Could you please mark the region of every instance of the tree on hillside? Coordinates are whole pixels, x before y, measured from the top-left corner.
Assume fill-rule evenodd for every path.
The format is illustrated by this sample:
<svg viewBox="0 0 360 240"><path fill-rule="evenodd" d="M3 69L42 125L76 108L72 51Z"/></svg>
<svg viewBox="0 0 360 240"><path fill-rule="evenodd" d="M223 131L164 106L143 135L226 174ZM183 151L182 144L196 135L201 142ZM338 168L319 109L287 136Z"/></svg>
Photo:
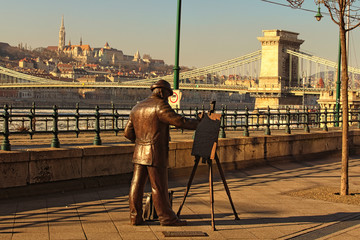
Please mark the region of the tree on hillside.
<svg viewBox="0 0 360 240"><path fill-rule="evenodd" d="M50 59L52 58L56 59L58 57L58 53L54 51L46 49L47 48L40 47L39 48L35 48L33 51L36 55L37 56L43 59Z"/></svg>
<svg viewBox="0 0 360 240"><path fill-rule="evenodd" d="M354 3L359 1L353 0L315 0L315 3L320 4L326 7L333 22L339 26L340 43L341 53L341 83L342 105L343 114L342 115L342 157L341 184L340 195L349 195L348 166L349 150L348 139L349 131L348 119L349 115L348 104L348 84L349 80L347 54L346 37L346 33L356 28L360 25L360 18L357 17L360 12L360 8L355 6ZM305 0L286 0L294 7L300 7Z"/></svg>

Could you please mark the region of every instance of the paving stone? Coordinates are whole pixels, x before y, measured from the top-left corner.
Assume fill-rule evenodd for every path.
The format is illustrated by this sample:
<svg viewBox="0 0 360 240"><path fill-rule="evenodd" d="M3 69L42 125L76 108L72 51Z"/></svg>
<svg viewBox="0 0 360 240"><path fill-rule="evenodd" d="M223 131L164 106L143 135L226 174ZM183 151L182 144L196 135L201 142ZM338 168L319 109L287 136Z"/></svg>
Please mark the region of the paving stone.
<svg viewBox="0 0 360 240"><path fill-rule="evenodd" d="M145 240L150 239L148 240L154 239L158 239L154 234L153 232L141 232L141 234L140 234L136 232L122 232L121 235L122 239L127 240Z"/></svg>
<svg viewBox="0 0 360 240"><path fill-rule="evenodd" d="M50 232L50 238L48 239L55 240L86 240L86 238L83 232L82 231L78 231L74 232L62 231L64 232Z"/></svg>
<svg viewBox="0 0 360 240"><path fill-rule="evenodd" d="M115 233L109 232L87 232L86 234L87 240L100 240L104 239L109 240L120 240L124 239L118 234L120 233L114 232Z"/></svg>
<svg viewBox="0 0 360 240"><path fill-rule="evenodd" d="M82 226L84 230L86 233L99 232L105 233L107 232L111 233L112 232L117 232L117 230L115 226L112 222L105 223L101 222L96 222L92 223L83 223Z"/></svg>
<svg viewBox="0 0 360 240"><path fill-rule="evenodd" d="M214 189L215 223L217 231L211 230L209 188L207 176L195 176L194 182L182 210L180 218L188 220L188 226L180 227L164 227L157 221L148 222L141 226L133 226L129 224L129 215L128 198L129 184L123 184L118 186L47 195L29 198L18 198L0 201L0 240L5 239L37 240L46 239L102 239L170 239L164 237L162 231L203 231L209 235L204 239L284 239L315 230L319 231L329 224L335 224L359 212L359 206L288 196L288 192L295 191L321 185L339 186L339 168L338 163L331 160L320 160L318 165L311 161L307 161L303 164L297 163L277 163L269 167L248 170L248 177L241 171L230 171L227 180L235 207L240 219L235 222L232 209L220 178L215 178ZM360 227L352 226L320 238L323 239L360 239ZM173 207L176 213L183 197L186 179L181 181L177 180L169 182L170 188L176 190ZM360 164L351 163L355 173L360 172ZM170 238L175 239L185 240L183 238ZM197 237L191 239L202 239Z"/></svg>
<svg viewBox="0 0 360 240"><path fill-rule="evenodd" d="M14 240L45 240L49 239L49 234L48 232L44 233L39 233L27 232L25 233L15 233L12 237L11 239Z"/></svg>
<svg viewBox="0 0 360 240"><path fill-rule="evenodd" d="M6 232L0 230L0 240L11 240L12 236L12 233Z"/></svg>

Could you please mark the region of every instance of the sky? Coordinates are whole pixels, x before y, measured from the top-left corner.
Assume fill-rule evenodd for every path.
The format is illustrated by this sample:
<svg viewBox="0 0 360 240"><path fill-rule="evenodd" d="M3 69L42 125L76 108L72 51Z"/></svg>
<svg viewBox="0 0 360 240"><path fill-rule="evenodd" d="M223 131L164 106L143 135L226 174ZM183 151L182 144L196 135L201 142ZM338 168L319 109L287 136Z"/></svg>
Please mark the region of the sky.
<svg viewBox="0 0 360 240"><path fill-rule="evenodd" d="M107 41L111 47L121 50L127 55L133 55L138 49L141 55L149 53L153 59L164 59L166 64L175 64L175 47L177 0L37 0L0 0L0 42L5 42L15 47L20 43L26 44L33 49L38 47L57 46L62 14L64 17L67 44L70 39L72 44L78 44L81 36L84 44L88 44L92 47L103 47ZM314 17L315 13L290 8L258 0L182 0L181 16L180 51L180 65L190 67L201 67L235 58L262 49L257 37L262 36L262 30L280 29L299 33L299 38L306 41L301 45L301 50L335 61L338 55L339 38L337 25L331 21L330 17L326 16L318 23ZM360 45L356 50L356 44L360 39L360 27L351 32L350 39L350 65L358 68L357 54L360 62ZM303 7L316 11L317 7L313 0L305 0ZM287 4L287 0L271 0L278 3ZM326 9L322 7L324 14Z"/></svg>

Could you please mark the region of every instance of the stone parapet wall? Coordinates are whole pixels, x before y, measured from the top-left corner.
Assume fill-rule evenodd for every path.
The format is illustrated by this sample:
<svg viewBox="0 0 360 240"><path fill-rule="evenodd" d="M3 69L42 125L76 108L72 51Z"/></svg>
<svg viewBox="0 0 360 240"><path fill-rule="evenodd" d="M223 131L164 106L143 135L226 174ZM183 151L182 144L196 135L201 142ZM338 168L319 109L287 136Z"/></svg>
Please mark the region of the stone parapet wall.
<svg viewBox="0 0 360 240"><path fill-rule="evenodd" d="M132 173L132 165L131 161L134 148L134 144L120 144L109 146L85 146L70 148L53 148L31 149L24 151L0 151L0 189L29 186L45 183L84 179L96 177L113 176ZM300 160L306 157L339 152L341 148L341 131L327 132L305 134L281 135L219 139L217 152L220 160L225 169L238 169L277 160ZM195 158L191 155L192 141L173 142L170 143L169 157L170 171L193 168ZM360 145L360 130L350 131L349 143L352 150L356 150Z"/></svg>

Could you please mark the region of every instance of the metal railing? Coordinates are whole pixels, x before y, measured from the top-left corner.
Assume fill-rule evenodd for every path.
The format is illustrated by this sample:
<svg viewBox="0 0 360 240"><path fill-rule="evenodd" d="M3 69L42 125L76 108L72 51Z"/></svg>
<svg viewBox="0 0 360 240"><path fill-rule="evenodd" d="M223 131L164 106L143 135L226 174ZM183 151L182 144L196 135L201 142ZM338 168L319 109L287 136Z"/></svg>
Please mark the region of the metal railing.
<svg viewBox="0 0 360 240"><path fill-rule="evenodd" d="M123 130L128 119L130 109L119 108L115 108L114 104L109 108L104 108L100 109L98 106L94 109L88 108L80 108L78 103L75 108L65 108L59 109L56 105L52 109L46 108L37 108L34 103L30 109L10 107L5 105L1 112L0 119L2 123L0 127L0 134L4 136L1 148L3 150L11 150L9 139L9 135L29 135L31 140L35 134L52 134L51 147L59 148L60 146L58 135L62 133L74 133L78 138L80 133L89 132L95 132L93 145L102 145L100 133L112 131L116 135Z"/></svg>
<svg viewBox="0 0 360 240"><path fill-rule="evenodd" d="M11 150L10 136L19 135L28 135L31 140L35 134L52 134L51 147L59 148L60 146L58 135L65 133L74 133L77 138L81 133L90 132L94 132L94 138L93 145L102 145L101 132L112 132L116 135L124 130L129 117L130 108L116 108L114 104L107 108L80 108L78 103L75 108L59 108L55 106L52 109L48 108L37 108L34 103L32 106L26 109L6 106L0 110L0 134L4 136L1 146L2 150ZM226 138L226 131L243 131L242 136L250 136L250 132L261 131L266 135L271 135L271 131L277 129L289 134L295 129L302 129L309 134L311 128L321 129L325 131L334 126L337 120L341 124L342 119L341 114L337 119L335 110L315 108L289 109L260 109L250 110L228 109L224 105L222 109L217 111L221 116L219 138ZM203 106L200 108L175 110L180 114L186 117L196 118L201 111L208 111ZM349 125L355 125L360 129L360 110L350 110L349 115Z"/></svg>

